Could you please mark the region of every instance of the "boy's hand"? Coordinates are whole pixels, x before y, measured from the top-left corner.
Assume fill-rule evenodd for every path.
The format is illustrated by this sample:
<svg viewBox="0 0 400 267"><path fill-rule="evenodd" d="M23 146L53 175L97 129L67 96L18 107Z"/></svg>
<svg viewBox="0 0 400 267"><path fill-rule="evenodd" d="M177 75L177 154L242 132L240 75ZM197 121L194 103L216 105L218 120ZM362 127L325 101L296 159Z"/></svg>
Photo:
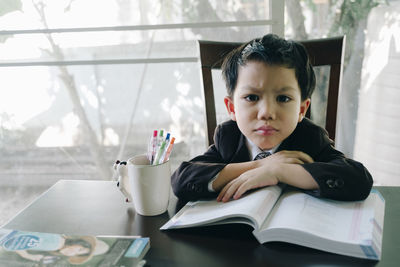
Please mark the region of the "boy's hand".
<svg viewBox="0 0 400 267"><path fill-rule="evenodd" d="M245 172L238 177L227 184L221 191L216 200L226 202L230 200L231 198L236 199L240 198L248 190L266 186L275 185L280 181L279 176L279 169L286 167L283 165L292 164L297 164L312 163L313 159L305 153L298 151L280 151L266 158L256 161L258 167Z"/></svg>

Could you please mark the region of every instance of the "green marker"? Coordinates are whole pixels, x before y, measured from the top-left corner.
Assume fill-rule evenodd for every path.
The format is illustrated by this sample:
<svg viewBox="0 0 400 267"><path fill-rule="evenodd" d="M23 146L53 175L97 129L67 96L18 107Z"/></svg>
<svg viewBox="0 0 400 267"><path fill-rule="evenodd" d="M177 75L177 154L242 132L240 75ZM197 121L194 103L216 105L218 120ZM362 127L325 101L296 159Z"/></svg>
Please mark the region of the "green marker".
<svg viewBox="0 0 400 267"><path fill-rule="evenodd" d="M164 140L161 144L161 145L157 152L154 163L152 164L154 165L158 165L160 161L161 155L165 154L164 153L165 147L166 149L166 141Z"/></svg>

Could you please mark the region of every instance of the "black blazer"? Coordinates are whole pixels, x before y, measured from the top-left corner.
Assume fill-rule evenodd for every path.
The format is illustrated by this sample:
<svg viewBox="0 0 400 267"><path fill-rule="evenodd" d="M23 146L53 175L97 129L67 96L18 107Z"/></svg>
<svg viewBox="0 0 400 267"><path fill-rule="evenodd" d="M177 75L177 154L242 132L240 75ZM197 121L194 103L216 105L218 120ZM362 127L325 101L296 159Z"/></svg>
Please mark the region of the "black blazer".
<svg viewBox="0 0 400 267"><path fill-rule="evenodd" d="M292 150L303 151L312 157L315 162L302 165L312 176L319 185L319 190L305 190L306 193L319 197L341 200L360 200L364 199L369 195L373 181L369 172L361 163L345 157L344 154L337 150L333 146L333 141L329 139L326 131L305 118L297 126L293 133L286 139L282 142L277 151L286 150ZM172 185L174 193L178 198L188 200L195 200L201 198L216 197L218 193L208 191L208 182L223 169L228 164L249 161L249 152L245 143L245 138L234 121L227 121L218 126L215 131L214 140L215 144L210 146L206 152L202 155L198 156L187 162L183 162L172 175Z"/></svg>

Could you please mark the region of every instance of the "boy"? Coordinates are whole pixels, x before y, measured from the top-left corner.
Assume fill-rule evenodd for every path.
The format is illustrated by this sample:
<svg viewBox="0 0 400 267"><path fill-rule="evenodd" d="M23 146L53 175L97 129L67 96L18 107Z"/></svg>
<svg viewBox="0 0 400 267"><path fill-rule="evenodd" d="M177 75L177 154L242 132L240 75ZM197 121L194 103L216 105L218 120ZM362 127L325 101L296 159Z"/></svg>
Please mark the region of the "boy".
<svg viewBox="0 0 400 267"><path fill-rule="evenodd" d="M213 145L202 155L182 164L172 175L172 186L177 197L189 200L217 196L217 200L225 202L231 199L239 199L247 190L283 183L299 188L314 196L342 200L361 200L367 198L372 186L372 177L362 164L347 158L333 147L333 141L329 139L327 132L304 117L310 104L310 98L315 86L315 75L304 47L297 42L285 40L273 34L268 34L261 38L255 39L234 50L225 58L222 68L222 73L226 83L228 94L224 101L231 120L223 123L216 128Z"/></svg>

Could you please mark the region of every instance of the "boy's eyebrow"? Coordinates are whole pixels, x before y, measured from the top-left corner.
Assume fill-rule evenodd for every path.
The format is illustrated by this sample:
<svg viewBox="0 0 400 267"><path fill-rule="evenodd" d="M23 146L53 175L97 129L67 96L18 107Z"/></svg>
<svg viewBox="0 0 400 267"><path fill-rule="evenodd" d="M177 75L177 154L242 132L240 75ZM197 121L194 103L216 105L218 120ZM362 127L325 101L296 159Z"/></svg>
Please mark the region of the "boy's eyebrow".
<svg viewBox="0 0 400 267"><path fill-rule="evenodd" d="M244 89L251 90L259 90L261 89L252 86L246 85L241 87Z"/></svg>
<svg viewBox="0 0 400 267"><path fill-rule="evenodd" d="M284 86L286 87L279 88L275 91L281 92L296 91L296 89L290 86Z"/></svg>
<svg viewBox="0 0 400 267"><path fill-rule="evenodd" d="M264 89L260 88L254 87L250 85L245 85L240 88L253 91L261 91Z"/></svg>
<svg viewBox="0 0 400 267"><path fill-rule="evenodd" d="M275 92L280 93L284 93L294 91L298 90L297 89L291 86L283 86L285 87L281 87L274 89ZM245 85L240 88L250 91L257 92L263 91L263 88L260 88L249 85Z"/></svg>

